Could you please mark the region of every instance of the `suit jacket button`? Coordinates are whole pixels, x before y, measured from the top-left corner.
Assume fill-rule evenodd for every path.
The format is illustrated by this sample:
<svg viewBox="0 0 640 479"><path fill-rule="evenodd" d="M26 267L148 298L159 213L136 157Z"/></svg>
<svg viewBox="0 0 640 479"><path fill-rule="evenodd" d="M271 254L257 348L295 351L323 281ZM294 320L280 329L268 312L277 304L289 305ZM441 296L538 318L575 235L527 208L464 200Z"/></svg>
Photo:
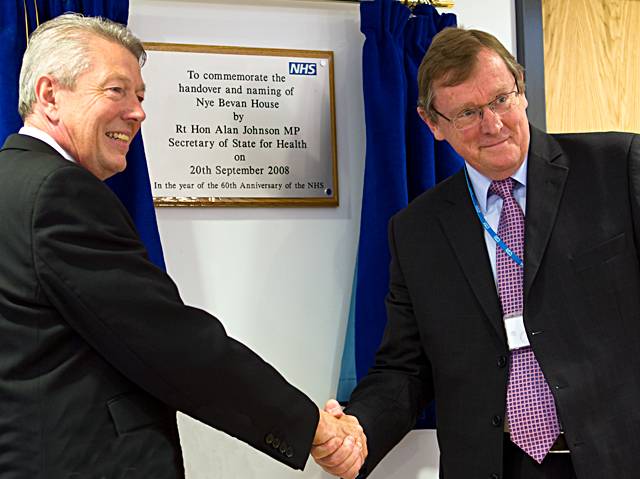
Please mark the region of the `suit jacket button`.
<svg viewBox="0 0 640 479"><path fill-rule="evenodd" d="M282 441L281 445L280 443L279 451L284 455L287 449L287 443L284 441Z"/></svg>
<svg viewBox="0 0 640 479"><path fill-rule="evenodd" d="M278 449L280 445L281 442L279 438L275 437L273 440L272 444L273 448Z"/></svg>
<svg viewBox="0 0 640 479"><path fill-rule="evenodd" d="M499 479L499 475L497 473L493 473L488 477L491 479Z"/></svg>
<svg viewBox="0 0 640 479"><path fill-rule="evenodd" d="M290 447L287 447L285 454L287 458L289 458L293 457L294 453L292 446L288 446Z"/></svg>
<svg viewBox="0 0 640 479"><path fill-rule="evenodd" d="M274 438L273 434L269 433L266 437L265 440L266 444L271 445L274 439Z"/></svg>
<svg viewBox="0 0 640 479"><path fill-rule="evenodd" d="M502 417L498 415L494 415L491 420L491 424L496 427L500 426L502 423Z"/></svg>
<svg viewBox="0 0 640 479"><path fill-rule="evenodd" d="M505 367L507 363L507 359L506 356L502 355L498 357L497 363L497 367L499 368L503 368Z"/></svg>

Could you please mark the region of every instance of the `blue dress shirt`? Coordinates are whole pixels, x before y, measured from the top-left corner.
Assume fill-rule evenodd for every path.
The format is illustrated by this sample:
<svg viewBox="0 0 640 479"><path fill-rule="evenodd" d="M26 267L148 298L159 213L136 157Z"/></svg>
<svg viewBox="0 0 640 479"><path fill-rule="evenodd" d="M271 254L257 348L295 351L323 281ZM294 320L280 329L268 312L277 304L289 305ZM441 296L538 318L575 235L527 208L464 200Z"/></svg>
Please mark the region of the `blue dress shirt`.
<svg viewBox="0 0 640 479"><path fill-rule="evenodd" d="M479 204L480 209L489 225L497 232L498 226L503 200L497 195L489 194L489 188L492 180L483 175L466 162L465 163L468 173L469 179ZM523 163L512 177L517 182L512 193L526 216L526 177L528 156L525 156ZM493 273L494 279L497 285L496 264L496 250L497 244L485 229L484 236L487 250Z"/></svg>

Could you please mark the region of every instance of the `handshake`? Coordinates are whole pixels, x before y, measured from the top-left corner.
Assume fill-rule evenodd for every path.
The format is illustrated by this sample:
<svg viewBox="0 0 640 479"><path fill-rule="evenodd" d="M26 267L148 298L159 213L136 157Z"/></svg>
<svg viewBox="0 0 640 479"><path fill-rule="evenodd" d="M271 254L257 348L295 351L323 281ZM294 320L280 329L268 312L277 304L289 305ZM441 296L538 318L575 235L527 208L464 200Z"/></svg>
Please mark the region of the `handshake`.
<svg viewBox="0 0 640 479"><path fill-rule="evenodd" d="M330 474L346 479L355 479L367 456L367 442L365 434L356 417L344 414L340 405L336 400L332 399L326 403L324 410L320 411L320 418L314 439L311 454L317 464Z"/></svg>

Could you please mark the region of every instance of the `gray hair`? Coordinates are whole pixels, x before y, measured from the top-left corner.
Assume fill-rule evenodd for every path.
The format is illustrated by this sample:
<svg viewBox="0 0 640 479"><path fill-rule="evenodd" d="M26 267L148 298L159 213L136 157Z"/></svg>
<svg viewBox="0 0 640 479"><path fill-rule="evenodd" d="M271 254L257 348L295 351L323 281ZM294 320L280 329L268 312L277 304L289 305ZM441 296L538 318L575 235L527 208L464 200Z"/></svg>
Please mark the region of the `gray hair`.
<svg viewBox="0 0 640 479"><path fill-rule="evenodd" d="M140 66L146 62L146 53L141 41L125 26L107 19L98 17L85 17L80 14L68 13L41 24L31 35L23 59L19 82L19 96L18 111L23 120L31 114L33 105L36 100L36 81L44 75L51 75L65 88L73 89L78 76L90 67L90 45L92 36L98 36L123 46L137 58Z"/></svg>

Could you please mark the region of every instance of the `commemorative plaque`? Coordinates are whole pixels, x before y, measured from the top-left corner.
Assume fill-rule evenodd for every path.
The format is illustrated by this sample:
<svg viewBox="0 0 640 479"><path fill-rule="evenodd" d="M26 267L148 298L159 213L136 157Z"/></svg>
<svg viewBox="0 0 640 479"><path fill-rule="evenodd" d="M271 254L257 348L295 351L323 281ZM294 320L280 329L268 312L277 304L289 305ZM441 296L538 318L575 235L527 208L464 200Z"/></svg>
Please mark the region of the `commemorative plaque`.
<svg viewBox="0 0 640 479"><path fill-rule="evenodd" d="M145 43L148 59L142 71L147 87L144 104L147 117L142 128L154 201L159 206L338 206L338 192L332 52L152 43Z"/></svg>

